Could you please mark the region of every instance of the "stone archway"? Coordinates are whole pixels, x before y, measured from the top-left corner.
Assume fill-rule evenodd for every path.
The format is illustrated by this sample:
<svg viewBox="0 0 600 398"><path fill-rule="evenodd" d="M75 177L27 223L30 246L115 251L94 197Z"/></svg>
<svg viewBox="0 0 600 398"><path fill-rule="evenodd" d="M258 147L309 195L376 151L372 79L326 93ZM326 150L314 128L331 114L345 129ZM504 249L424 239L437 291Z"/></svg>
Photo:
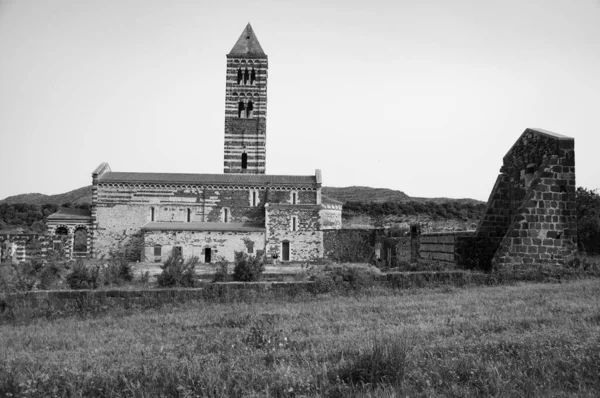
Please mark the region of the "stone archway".
<svg viewBox="0 0 600 398"><path fill-rule="evenodd" d="M74 229L73 238L73 257L84 257L88 255L88 232L87 227L79 226Z"/></svg>

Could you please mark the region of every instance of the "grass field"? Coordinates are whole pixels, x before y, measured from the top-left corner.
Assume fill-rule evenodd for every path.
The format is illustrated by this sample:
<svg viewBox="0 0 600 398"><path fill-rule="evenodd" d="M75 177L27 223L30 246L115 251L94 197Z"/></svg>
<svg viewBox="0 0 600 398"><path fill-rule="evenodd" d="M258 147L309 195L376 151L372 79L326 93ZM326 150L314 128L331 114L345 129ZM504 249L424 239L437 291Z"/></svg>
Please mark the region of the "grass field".
<svg viewBox="0 0 600 398"><path fill-rule="evenodd" d="M600 396L600 279L591 279L559 284L521 284L510 286L424 289L403 291L378 288L350 295L303 296L282 302L276 297L256 300L250 303L220 303L197 302L145 310L115 310L95 317L77 316L50 320L35 319L25 323L0 325L0 396L164 396L569 396Z"/></svg>

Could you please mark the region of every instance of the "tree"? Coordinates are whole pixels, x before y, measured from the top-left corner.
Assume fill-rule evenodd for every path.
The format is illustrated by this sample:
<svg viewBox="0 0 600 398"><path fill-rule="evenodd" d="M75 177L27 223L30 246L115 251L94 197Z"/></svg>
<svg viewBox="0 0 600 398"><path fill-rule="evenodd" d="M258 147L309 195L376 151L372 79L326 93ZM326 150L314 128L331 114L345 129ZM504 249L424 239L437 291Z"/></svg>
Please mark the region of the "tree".
<svg viewBox="0 0 600 398"><path fill-rule="evenodd" d="M578 243L579 249L590 254L595 254L600 253L600 195L594 191L579 187L577 190L576 200L577 210L577 223Z"/></svg>

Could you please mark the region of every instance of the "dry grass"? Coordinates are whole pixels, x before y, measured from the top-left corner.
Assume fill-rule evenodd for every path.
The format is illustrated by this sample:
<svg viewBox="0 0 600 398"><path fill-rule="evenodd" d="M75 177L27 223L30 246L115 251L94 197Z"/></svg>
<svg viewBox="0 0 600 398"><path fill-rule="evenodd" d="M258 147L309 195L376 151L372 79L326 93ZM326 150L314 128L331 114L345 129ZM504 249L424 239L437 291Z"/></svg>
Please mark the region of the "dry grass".
<svg viewBox="0 0 600 398"><path fill-rule="evenodd" d="M51 320L37 319L26 323L0 326L0 395L41 396L95 395L112 396L363 396L600 396L600 279L591 279L559 284L518 284L513 286L425 289L405 291L377 289L352 296L304 296L284 302L266 299L259 302L223 304L198 302L147 310L115 310L97 317L73 317Z"/></svg>

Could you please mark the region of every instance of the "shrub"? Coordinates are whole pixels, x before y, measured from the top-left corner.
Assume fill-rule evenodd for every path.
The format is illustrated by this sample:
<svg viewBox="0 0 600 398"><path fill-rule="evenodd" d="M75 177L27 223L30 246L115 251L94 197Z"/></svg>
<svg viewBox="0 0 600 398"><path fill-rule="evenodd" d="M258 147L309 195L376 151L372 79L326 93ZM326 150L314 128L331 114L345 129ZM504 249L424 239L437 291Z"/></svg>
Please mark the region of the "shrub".
<svg viewBox="0 0 600 398"><path fill-rule="evenodd" d="M111 253L111 257L101 269L101 275L102 285L120 285L133 281L133 270L126 256L120 253Z"/></svg>
<svg viewBox="0 0 600 398"><path fill-rule="evenodd" d="M337 264L311 267L307 272L310 280L316 282L312 290L316 293L326 293L333 290L336 282L346 282L354 289L370 286L372 286L378 276L381 275L381 271L377 268L368 264L347 264Z"/></svg>
<svg viewBox="0 0 600 398"><path fill-rule="evenodd" d="M70 288L75 290L86 289L95 289L99 286L100 272L100 267L96 265L86 265L82 259L78 259L75 263L70 272L66 277L66 281Z"/></svg>
<svg viewBox="0 0 600 398"><path fill-rule="evenodd" d="M224 282L228 281L232 278L229 274L229 262L223 257L218 257L215 263L216 269L213 278L212 282Z"/></svg>
<svg viewBox="0 0 600 398"><path fill-rule="evenodd" d="M458 265L464 269L479 270L489 272L492 267L491 263L499 243L492 240L493 239L483 236L478 237L471 237L462 239L457 242L456 250L459 257L458 261Z"/></svg>
<svg viewBox="0 0 600 398"><path fill-rule="evenodd" d="M235 252L235 265L233 273L233 279L236 281L249 282L258 281L260 278L264 270L264 262L262 256L253 256L241 251L239 252Z"/></svg>
<svg viewBox="0 0 600 398"><path fill-rule="evenodd" d="M161 267L162 273L157 276L157 282L159 287L193 287L195 284L197 276L196 277L195 268L199 261L198 257L194 256L185 261L182 256L172 253L170 257L165 262Z"/></svg>

